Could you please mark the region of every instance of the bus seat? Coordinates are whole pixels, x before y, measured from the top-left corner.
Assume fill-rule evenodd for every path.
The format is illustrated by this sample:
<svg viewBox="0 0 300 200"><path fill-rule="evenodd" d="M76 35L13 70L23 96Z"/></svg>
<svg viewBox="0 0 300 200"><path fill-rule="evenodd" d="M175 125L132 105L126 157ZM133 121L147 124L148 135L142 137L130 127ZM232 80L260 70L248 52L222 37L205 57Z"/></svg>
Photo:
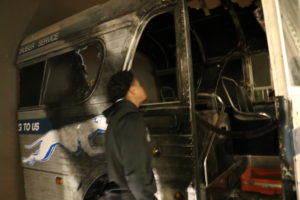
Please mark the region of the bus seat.
<svg viewBox="0 0 300 200"><path fill-rule="evenodd" d="M203 174L204 182L206 187L215 180L222 174L231 166L233 162L232 151L232 146L230 138L217 136L217 135L214 131L210 130L203 126L199 123L197 123L197 130L199 134L199 139L200 143L199 145L200 153L201 165L203 169ZM230 130L231 129L230 125L230 121L227 113L221 111L215 110L204 110L196 112L196 119L199 120L201 119L206 121L218 128L226 130Z"/></svg>
<svg viewBox="0 0 300 200"><path fill-rule="evenodd" d="M230 104L234 111L234 117L239 120L246 121L266 120L270 120L272 118L267 113L261 112L254 112L253 107L247 93L243 87L240 87L236 81L228 77L222 76L221 80L222 86L224 90ZM234 89L234 93L229 91L229 83Z"/></svg>

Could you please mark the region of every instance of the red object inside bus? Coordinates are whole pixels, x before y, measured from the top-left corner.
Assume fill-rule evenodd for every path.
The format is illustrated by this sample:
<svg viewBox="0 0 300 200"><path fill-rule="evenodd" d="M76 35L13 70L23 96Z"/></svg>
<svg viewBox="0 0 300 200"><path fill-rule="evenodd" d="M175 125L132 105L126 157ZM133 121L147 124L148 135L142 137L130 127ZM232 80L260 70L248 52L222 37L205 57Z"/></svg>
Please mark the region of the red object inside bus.
<svg viewBox="0 0 300 200"><path fill-rule="evenodd" d="M282 192L281 170L269 170L257 168L247 168L243 174L241 176L241 189L245 191L257 192L268 195L272 195L281 194Z"/></svg>

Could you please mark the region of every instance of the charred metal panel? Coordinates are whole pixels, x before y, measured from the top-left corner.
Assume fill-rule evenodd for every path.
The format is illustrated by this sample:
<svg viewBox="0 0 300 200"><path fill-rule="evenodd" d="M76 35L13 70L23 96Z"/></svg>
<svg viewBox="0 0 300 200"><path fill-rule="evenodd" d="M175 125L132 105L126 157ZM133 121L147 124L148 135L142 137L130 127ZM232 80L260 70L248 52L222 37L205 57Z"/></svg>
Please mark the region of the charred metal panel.
<svg viewBox="0 0 300 200"><path fill-rule="evenodd" d="M278 120L279 126L278 130L279 138L279 143L281 163L282 176L283 186L283 199L288 200L292 200L297 199L295 190L293 189L295 184L294 167L293 158L295 154L293 138L293 126L292 119L291 102L283 97L279 95L276 99L276 113Z"/></svg>
<svg viewBox="0 0 300 200"><path fill-rule="evenodd" d="M181 4L178 5L176 12L178 16L176 25L177 35L176 34L177 42L177 55L181 55L177 57L177 62L179 65L178 73L181 77L179 83L182 90L181 102L189 107L189 119L191 132L193 136L193 149L192 153L193 157L193 175L192 184L196 191L196 198L199 199L200 197L200 161L199 157L200 153L198 148L199 144L199 136L197 132L196 122L195 107L195 102L194 85L192 63L192 57L190 43L190 32L189 17L186 2L183 0L181 0Z"/></svg>
<svg viewBox="0 0 300 200"><path fill-rule="evenodd" d="M19 53L20 55L33 50L40 47L44 46L57 40L65 38L76 32L83 30L116 18L129 13L133 12L147 1L141 0L130 0L125 2L118 0L110 0L103 4L97 5L80 13L65 19L42 30L30 35L23 40Z"/></svg>
<svg viewBox="0 0 300 200"><path fill-rule="evenodd" d="M137 10L137 15L139 18L139 24L138 28L133 34L134 41L133 39L124 64L124 69L128 69L128 70L132 68L132 63L135 56L137 46L144 30L148 22L154 17L165 12L173 10L176 4L176 0L164 0L160 1L157 0L153 1L148 1L148 2L143 8L138 11Z"/></svg>

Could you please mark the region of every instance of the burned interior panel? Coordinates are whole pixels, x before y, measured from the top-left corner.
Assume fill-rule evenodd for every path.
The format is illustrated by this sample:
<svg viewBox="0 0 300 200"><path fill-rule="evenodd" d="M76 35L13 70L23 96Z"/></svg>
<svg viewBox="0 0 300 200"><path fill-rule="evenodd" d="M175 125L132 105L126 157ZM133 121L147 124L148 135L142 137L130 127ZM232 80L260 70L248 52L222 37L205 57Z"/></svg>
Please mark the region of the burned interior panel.
<svg viewBox="0 0 300 200"><path fill-rule="evenodd" d="M189 17L191 28L191 45L193 56L193 64L196 95L196 107L199 118L198 132L201 136L202 146L200 150L203 173L202 180L205 198L223 199L221 189L235 188L239 181L236 175L242 172L235 155L278 155L278 137L276 128L268 130L266 124L275 119L274 95L270 78L270 68L267 54L268 50L265 32L255 17L254 13L259 6L259 2L255 1L244 7L229 1L222 1L219 7L210 10L209 14L189 7ZM224 136L200 123L201 119L207 121L214 119L208 115L218 115L215 122L210 123L228 132ZM255 134L255 129L263 127L267 129L263 135L247 139L247 134ZM253 72L256 68L260 68L260 72ZM233 135L243 131L244 135ZM262 70L266 73L261 78ZM214 191L220 191L217 196ZM212 97L207 98L208 94ZM243 197L235 197L238 199Z"/></svg>

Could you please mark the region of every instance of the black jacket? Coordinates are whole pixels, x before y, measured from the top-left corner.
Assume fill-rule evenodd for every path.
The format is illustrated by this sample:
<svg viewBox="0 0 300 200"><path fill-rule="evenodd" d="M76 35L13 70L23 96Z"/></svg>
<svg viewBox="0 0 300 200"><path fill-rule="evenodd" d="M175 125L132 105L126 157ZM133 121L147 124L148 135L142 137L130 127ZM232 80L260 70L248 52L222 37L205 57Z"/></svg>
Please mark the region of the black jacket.
<svg viewBox="0 0 300 200"><path fill-rule="evenodd" d="M134 104L127 100L121 100L102 113L106 116L108 125L106 132L106 152L109 180L117 185L117 190L121 190L123 194L127 193L123 199L150 200L155 199L154 193L156 192L156 187L152 169L149 139L150 140L142 115ZM128 198L128 192L132 196Z"/></svg>

